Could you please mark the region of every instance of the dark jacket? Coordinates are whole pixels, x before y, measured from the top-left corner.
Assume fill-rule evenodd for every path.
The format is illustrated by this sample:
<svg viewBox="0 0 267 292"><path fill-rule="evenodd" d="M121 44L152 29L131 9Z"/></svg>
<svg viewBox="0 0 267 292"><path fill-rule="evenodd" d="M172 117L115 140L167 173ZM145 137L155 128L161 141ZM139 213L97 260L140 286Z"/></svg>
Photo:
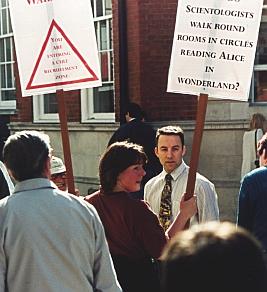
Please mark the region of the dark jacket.
<svg viewBox="0 0 267 292"><path fill-rule="evenodd" d="M137 119L134 119L129 122L120 126L114 133L109 142L108 145L110 145L115 142L123 141L127 140L129 142L135 143L143 146L145 152L148 157L148 162L145 168L146 172L146 175L143 180L143 185L151 178L158 174L162 171L162 167L159 161L154 152L155 144L155 139L156 133L154 129L148 124Z"/></svg>

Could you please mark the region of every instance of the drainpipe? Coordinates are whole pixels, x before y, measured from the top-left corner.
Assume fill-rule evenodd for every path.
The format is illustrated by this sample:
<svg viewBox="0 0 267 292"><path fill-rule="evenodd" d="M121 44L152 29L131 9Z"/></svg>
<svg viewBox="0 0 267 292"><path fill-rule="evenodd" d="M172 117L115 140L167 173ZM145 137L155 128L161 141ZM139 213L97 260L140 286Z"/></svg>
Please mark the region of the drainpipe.
<svg viewBox="0 0 267 292"><path fill-rule="evenodd" d="M118 0L118 6L119 28L119 65L120 75L119 73L120 79L120 124L126 123L124 114L125 113L125 109L129 101L128 82L128 60L127 37L127 19L126 0Z"/></svg>

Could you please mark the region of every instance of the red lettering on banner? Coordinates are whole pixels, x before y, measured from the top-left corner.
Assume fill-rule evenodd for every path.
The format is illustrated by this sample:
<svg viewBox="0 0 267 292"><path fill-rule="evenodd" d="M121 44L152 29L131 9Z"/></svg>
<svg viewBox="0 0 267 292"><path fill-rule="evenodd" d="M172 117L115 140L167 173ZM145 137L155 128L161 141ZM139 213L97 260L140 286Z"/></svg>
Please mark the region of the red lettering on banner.
<svg viewBox="0 0 267 292"><path fill-rule="evenodd" d="M27 90L32 89L42 88L63 85L79 83L99 80L94 71L90 67L80 53L54 19L51 23L46 38L43 44L29 81L26 87ZM35 75L39 76L41 74L46 74L50 79L45 83L35 83ZM83 66L86 74L84 77L77 77L73 76L73 79L69 79L72 77L67 73L74 74L81 66ZM45 57L49 62L43 70L42 72L38 70L40 64ZM76 56L80 62L79 66L73 64L71 56ZM61 35L60 37L52 37L51 35L53 30ZM44 54L48 46L52 51ZM65 46L62 45L63 41L65 42ZM86 70L88 74L87 76Z"/></svg>

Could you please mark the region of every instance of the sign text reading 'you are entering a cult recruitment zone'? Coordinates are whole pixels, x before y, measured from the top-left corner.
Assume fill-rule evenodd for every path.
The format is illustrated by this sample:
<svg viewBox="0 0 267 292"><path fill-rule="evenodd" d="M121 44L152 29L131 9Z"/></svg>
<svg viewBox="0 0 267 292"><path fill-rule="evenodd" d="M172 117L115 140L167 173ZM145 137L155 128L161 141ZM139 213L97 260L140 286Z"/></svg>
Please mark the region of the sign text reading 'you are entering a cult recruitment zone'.
<svg viewBox="0 0 267 292"><path fill-rule="evenodd" d="M71 0L9 0L11 18L13 30L21 84L22 94L24 96L36 95L50 93L60 89L67 90L71 90L101 86L101 75L91 4L89 0L79 0L79 2Z"/></svg>
<svg viewBox="0 0 267 292"><path fill-rule="evenodd" d="M178 6L172 53L170 65L167 91L195 94L206 93L213 97L224 98L230 98L240 100L247 100L256 47L262 8L262 0L249 1L243 0L225 0L221 1L213 0L180 0Z"/></svg>

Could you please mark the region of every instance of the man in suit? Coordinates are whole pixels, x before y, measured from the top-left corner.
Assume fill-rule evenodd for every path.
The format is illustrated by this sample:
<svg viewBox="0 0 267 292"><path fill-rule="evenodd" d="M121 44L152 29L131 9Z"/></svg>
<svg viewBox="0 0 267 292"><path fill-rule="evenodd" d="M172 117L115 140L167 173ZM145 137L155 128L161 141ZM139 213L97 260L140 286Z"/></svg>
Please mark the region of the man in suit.
<svg viewBox="0 0 267 292"><path fill-rule="evenodd" d="M158 174L161 170L161 166L158 159L155 154L154 150L155 146L155 139L156 133L154 129L148 124L144 120L144 114L141 108L138 104L134 103L129 103L126 109L125 113L126 123L120 126L114 133L109 141L108 146L115 142L126 141L138 144L143 146L145 152L148 158L148 161L145 167L146 174L143 179L141 188L140 192L134 193L133 196L134 198L143 199L143 191L145 183L151 178Z"/></svg>

